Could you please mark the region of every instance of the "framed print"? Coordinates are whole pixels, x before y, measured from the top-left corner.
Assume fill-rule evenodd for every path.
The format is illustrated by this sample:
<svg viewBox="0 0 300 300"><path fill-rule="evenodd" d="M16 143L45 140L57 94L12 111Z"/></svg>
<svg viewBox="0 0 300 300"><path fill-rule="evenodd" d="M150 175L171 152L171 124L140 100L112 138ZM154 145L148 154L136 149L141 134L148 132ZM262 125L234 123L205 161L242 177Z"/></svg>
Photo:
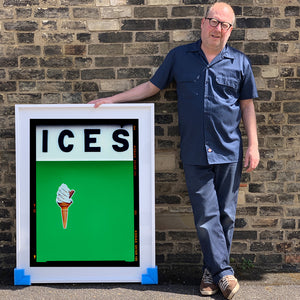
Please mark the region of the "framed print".
<svg viewBox="0 0 300 300"><path fill-rule="evenodd" d="M15 271L15 285L48 282L126 282L157 283L157 269L155 265L154 158L154 137L153 104L118 104L102 106L95 110L92 105L16 105L16 198L17 248L17 263Z"/></svg>

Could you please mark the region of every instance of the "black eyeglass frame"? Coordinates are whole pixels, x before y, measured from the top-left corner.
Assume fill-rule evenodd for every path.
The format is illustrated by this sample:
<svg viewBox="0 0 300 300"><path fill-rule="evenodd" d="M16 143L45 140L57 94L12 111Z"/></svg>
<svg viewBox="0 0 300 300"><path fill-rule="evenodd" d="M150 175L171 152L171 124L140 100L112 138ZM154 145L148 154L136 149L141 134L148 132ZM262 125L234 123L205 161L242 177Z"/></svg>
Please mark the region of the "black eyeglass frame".
<svg viewBox="0 0 300 300"><path fill-rule="evenodd" d="M227 31L234 25L228 22L222 22L214 18L211 18L205 17L206 20L210 20L209 21L210 26L215 27L217 27L220 23L221 25L221 29L227 32ZM214 26L211 24L211 20L213 20L217 22L218 23ZM227 29L223 27L223 24L227 24L230 26Z"/></svg>

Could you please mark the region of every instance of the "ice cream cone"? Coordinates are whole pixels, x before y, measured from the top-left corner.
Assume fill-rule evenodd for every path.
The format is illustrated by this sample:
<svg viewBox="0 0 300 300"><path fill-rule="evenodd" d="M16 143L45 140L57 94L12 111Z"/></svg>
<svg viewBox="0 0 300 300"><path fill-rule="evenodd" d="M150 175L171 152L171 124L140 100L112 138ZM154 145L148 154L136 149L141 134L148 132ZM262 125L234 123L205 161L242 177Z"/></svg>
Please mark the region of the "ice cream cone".
<svg viewBox="0 0 300 300"><path fill-rule="evenodd" d="M58 203L58 204L61 208L62 220L63 224L63 228L66 229L67 225L68 214L68 210L69 206L73 203L71 202L69 203L65 202L61 202L63 203Z"/></svg>

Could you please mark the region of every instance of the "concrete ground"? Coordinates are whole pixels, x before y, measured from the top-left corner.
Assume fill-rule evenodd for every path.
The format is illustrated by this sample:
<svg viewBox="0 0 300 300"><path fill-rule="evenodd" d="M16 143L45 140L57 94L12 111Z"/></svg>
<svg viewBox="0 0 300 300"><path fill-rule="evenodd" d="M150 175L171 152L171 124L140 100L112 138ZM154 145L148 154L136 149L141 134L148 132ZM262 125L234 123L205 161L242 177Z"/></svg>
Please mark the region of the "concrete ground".
<svg viewBox="0 0 300 300"><path fill-rule="evenodd" d="M198 286L192 285L187 285L171 284L167 285L161 284L156 285L126 284L101 284L49 284L25 286L0 285L0 299L44 300L57 299L61 300L70 299L83 300L87 299L116 300L197 300L204 299L225 300L220 293L213 296L208 296L204 297L200 295ZM238 300L300 300L300 273L278 273L276 274L265 274L258 280L240 280L240 290L233 299Z"/></svg>

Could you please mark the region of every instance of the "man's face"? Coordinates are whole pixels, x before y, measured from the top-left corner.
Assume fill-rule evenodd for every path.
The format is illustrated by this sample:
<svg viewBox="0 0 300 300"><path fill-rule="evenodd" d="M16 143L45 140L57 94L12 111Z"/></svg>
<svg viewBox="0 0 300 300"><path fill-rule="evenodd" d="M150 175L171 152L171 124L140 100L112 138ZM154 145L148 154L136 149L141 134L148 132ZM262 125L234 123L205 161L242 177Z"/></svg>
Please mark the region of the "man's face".
<svg viewBox="0 0 300 300"><path fill-rule="evenodd" d="M203 18L201 25L201 33L202 45L206 50L210 50L214 52L219 52L223 49L227 42L229 38L232 31L232 25L227 31L222 29L220 23L215 27L211 26L208 19ZM221 22L225 22L233 24L234 20L234 16L231 10L226 7L216 7L211 9L207 17L208 18L213 18Z"/></svg>

